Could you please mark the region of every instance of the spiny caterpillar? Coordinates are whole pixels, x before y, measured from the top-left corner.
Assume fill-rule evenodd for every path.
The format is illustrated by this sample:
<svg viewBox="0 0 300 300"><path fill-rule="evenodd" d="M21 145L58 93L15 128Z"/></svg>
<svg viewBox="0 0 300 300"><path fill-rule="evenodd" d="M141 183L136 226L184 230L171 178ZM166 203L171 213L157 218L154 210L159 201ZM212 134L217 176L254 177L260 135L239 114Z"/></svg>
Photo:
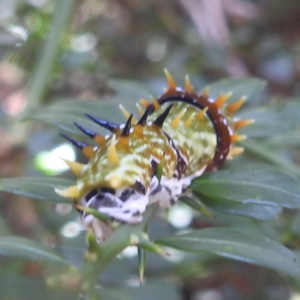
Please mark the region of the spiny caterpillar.
<svg viewBox="0 0 300 300"><path fill-rule="evenodd" d="M95 209L117 221L133 224L141 222L143 213L148 205L157 202L162 207L173 205L186 190L192 179L200 175L205 171L217 170L224 161L243 152L243 148L234 146L235 141L245 140L245 136L236 134L237 130L253 122L253 120L237 120L233 115L245 101L245 96L230 105L225 104L232 93L222 94L214 100L209 98L209 92L207 88L201 95L196 95L187 75L184 88L178 87L169 72L165 70L168 85L168 89L162 96L149 102L144 99L139 100L145 109L137 104L141 117L137 120L120 105L121 109L127 120L125 124L120 125L85 114L93 121L110 131L110 135L102 136L75 123L76 127L93 139L100 147L93 147L77 141L65 135L61 135L82 150L89 160L86 165L76 162L64 160L77 177L77 184L64 190L56 189L56 193L64 197L73 198L75 204ZM102 240L108 237L112 231L108 225L91 215L83 212L82 217L84 223L93 229L98 239ZM158 180L156 172L158 165L162 170L162 175Z"/></svg>

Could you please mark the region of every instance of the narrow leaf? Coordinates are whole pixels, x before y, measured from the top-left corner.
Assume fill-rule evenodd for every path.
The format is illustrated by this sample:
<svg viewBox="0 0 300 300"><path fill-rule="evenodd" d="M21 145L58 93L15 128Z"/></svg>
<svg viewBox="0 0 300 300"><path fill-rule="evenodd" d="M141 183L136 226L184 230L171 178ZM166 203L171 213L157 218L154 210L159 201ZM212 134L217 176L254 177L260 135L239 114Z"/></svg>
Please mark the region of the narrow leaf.
<svg viewBox="0 0 300 300"><path fill-rule="evenodd" d="M234 201L230 201L219 199L215 199L202 196L201 201L211 208L217 211L224 213L232 214L237 215L249 217L259 220L267 221L271 220L283 210L280 206L272 206L250 203L241 203Z"/></svg>
<svg viewBox="0 0 300 300"><path fill-rule="evenodd" d="M248 109L244 110L238 113L238 117L242 119L254 119L255 121L251 126L247 126L238 131L250 137L265 137L272 136L284 133L293 128L293 124L290 119L285 119L283 113L281 109L277 107L254 107L256 108Z"/></svg>
<svg viewBox="0 0 300 300"><path fill-rule="evenodd" d="M120 124L124 123L125 119L118 107L121 102L126 109L135 113L136 111L135 103L137 102L137 99L127 99L123 97L112 97L110 98L105 98L105 101L85 101L74 99L56 99L56 102L52 105L48 107L43 107L35 110L24 118L23 121L32 120L36 120L55 127L63 131L83 136L86 136L74 126L74 122L75 122L85 127L101 134L107 134L107 131L87 118L84 113L89 113L95 117L105 119Z"/></svg>
<svg viewBox="0 0 300 300"><path fill-rule="evenodd" d="M272 168L266 167L262 169L244 169L233 172L229 170L220 171L203 175L192 182L191 187L193 191L200 199L202 195L210 198L249 203L287 207L288 208L300 208L300 182L296 179L284 173Z"/></svg>
<svg viewBox="0 0 300 300"><path fill-rule="evenodd" d="M62 2L58 1L55 4L53 19L50 32L48 37L45 41L41 55L37 56L40 59L36 62L34 71L32 77L28 84L28 95L27 100L30 107L42 102L41 100L49 84L51 77L51 72L55 63L58 63L58 53L61 45L61 41L63 33L67 30L69 30L69 23L72 18L73 13L76 1L72 0L67 0Z"/></svg>
<svg viewBox="0 0 300 300"><path fill-rule="evenodd" d="M119 94L127 97L134 98L136 102L137 101L141 98L146 98L147 96L148 98L151 93L149 89L140 82L139 82L132 80L110 79L107 83L107 85Z"/></svg>
<svg viewBox="0 0 300 300"><path fill-rule="evenodd" d="M298 258L288 249L276 241L273 240L256 232L233 228L210 228L206 229L193 231L186 234L164 238L158 241L158 243L181 250L193 252L208 252L213 254L262 266L293 276L300 276L300 263Z"/></svg>
<svg viewBox="0 0 300 300"><path fill-rule="evenodd" d="M139 248L143 248L144 249L163 256L168 256L168 253L158 245L155 243L149 240L144 238L142 234L140 236L139 234L139 239L138 244Z"/></svg>
<svg viewBox="0 0 300 300"><path fill-rule="evenodd" d="M210 205L211 207L210 202L206 206L201 199L201 201L195 197L191 196L187 197L188 196L182 196L184 197L180 197L180 201L184 203L192 208L206 216L213 218L214 217L212 212L211 211L210 212L208 208Z"/></svg>
<svg viewBox="0 0 300 300"><path fill-rule="evenodd" d="M29 240L24 238L12 236L2 236L0 239L0 254L7 256L17 256L22 258L31 260L36 261L40 261L50 263L56 263L65 265L69 265L69 262L54 252L49 248L34 241Z"/></svg>
<svg viewBox="0 0 300 300"><path fill-rule="evenodd" d="M140 283L142 286L144 275L144 273L146 261L146 251L140 247L136 247L138 248L138 261L139 277Z"/></svg>
<svg viewBox="0 0 300 300"><path fill-rule="evenodd" d="M58 195L54 192L54 188L64 188L70 186L74 184L74 182L65 179L48 177L21 177L17 178L8 178L0 179L0 191L8 192L20 195L39 200L42 200L54 202L60 202L71 203L71 199L63 198Z"/></svg>
<svg viewBox="0 0 300 300"><path fill-rule="evenodd" d="M292 162L287 158L279 154L274 151L274 147L271 149L259 143L252 140L251 142L248 141L239 143L248 151L248 152L256 156L260 159L267 162L279 167L280 167L280 169L296 176L299 178L300 176L300 169L297 165Z"/></svg>
<svg viewBox="0 0 300 300"><path fill-rule="evenodd" d="M246 96L248 100L255 96L265 88L266 82L262 80L254 78L248 78L246 79L226 79L213 83L209 85L211 97L215 98L221 93L225 94L231 92L233 93L232 97L229 99L229 103L241 97Z"/></svg>

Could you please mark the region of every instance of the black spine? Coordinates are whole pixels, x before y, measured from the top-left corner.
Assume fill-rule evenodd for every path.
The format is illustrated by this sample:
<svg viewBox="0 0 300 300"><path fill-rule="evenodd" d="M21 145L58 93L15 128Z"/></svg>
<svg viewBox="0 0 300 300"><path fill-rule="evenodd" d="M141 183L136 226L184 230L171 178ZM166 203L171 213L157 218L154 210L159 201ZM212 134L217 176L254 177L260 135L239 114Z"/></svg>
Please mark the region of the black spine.
<svg viewBox="0 0 300 300"><path fill-rule="evenodd" d="M61 136L70 142L75 146L80 149L82 149L88 146L87 144L77 141L74 139L62 133L60 133L60 137Z"/></svg>
<svg viewBox="0 0 300 300"><path fill-rule="evenodd" d="M107 129L112 132L113 132L120 127L119 126L119 125L108 121L106 120L96 118L91 115L86 113L85 115L93 121L99 125Z"/></svg>
<svg viewBox="0 0 300 300"><path fill-rule="evenodd" d="M137 123L137 125L145 125L148 117L150 113L150 111L151 110L147 109L146 110L142 116Z"/></svg>
<svg viewBox="0 0 300 300"><path fill-rule="evenodd" d="M121 135L121 136L125 137L123 136L128 136L130 132L131 127L131 123L133 115L134 114L131 114L128 119L122 132Z"/></svg>
<svg viewBox="0 0 300 300"><path fill-rule="evenodd" d="M90 137L93 138L98 135L99 135L99 134L91 130L85 128L78 124L79 123L74 122L74 124L77 128Z"/></svg>
<svg viewBox="0 0 300 300"><path fill-rule="evenodd" d="M171 105L169 105L167 109L160 115L159 115L153 123L154 124L160 127L162 127L164 122L166 119L173 105L172 103Z"/></svg>

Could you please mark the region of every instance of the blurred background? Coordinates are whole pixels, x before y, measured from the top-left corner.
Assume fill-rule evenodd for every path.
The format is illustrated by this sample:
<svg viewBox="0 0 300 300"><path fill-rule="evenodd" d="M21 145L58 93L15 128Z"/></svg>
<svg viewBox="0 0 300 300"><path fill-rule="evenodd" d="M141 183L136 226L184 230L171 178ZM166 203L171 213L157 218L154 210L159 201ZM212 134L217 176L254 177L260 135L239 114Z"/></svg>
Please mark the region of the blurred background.
<svg viewBox="0 0 300 300"><path fill-rule="evenodd" d="M125 84L119 87L130 91L137 101L138 90L147 87L159 93L164 85L163 68L168 68L178 82L182 83L185 74L189 74L197 90L212 82L225 78L259 77L267 81L268 85L263 95L250 102L247 106L270 105L287 99L300 100L300 2L296 0L180 0L175 1L153 0L63 0L0 0L0 177L59 175L65 177L74 178L57 157L61 156L73 160L82 158L73 148L62 141L57 130L39 122L20 122L38 107L45 106L64 100L100 101L114 95L115 81ZM145 287L132 291L132 299L167 299L208 300L262 299L279 300L300 300L298 285L273 272L250 265L200 255L188 255L177 252L171 261L149 255ZM53 246L72 261L81 261L86 245L76 212L67 204L54 205L11 194L0 194L0 235L10 234L24 236ZM0 291L6 295L3 299L32 299L44 284L42 279L47 273L47 268L37 263L5 258L0 260ZM120 289L136 285L137 275L136 251L129 248L122 255L122 259L112 264L102 277L102 284ZM171 211L169 224L162 218L158 219L153 232L160 232L161 236L191 227L200 228L217 221L194 214L189 207L179 205ZM294 234L298 237L300 221L299 217L294 219L285 233L290 236ZM268 226L274 229L286 226L286 219L278 219ZM221 224L237 221L237 217L221 215ZM293 160L300 162L300 157L293 152ZM299 241L293 236L293 244L298 245Z"/></svg>

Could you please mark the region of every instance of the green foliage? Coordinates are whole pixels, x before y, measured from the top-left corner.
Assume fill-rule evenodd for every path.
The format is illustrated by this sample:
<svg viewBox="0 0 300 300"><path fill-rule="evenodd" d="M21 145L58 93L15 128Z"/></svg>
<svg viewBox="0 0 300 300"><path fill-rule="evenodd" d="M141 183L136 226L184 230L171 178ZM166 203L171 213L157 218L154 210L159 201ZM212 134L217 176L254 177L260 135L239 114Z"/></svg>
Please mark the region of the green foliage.
<svg viewBox="0 0 300 300"><path fill-rule="evenodd" d="M14 178L0 179L0 191L4 191L9 192L39 200L43 200L47 201L60 203L63 202L71 203L71 199L63 199L54 192L54 188L58 187L59 188L65 188L71 185L72 181L64 179L54 178L50 178L48 177L44 178L38 177L40 178Z"/></svg>
<svg viewBox="0 0 300 300"><path fill-rule="evenodd" d="M41 261L47 263L51 263L60 264L64 266L70 266L69 262L60 256L56 254L48 248L36 242L23 238L19 237L7 236L2 236L0 242L0 252L8 256L13 256L20 257L34 261Z"/></svg>
<svg viewBox="0 0 300 300"><path fill-rule="evenodd" d="M231 102L245 96L249 101L266 87L266 82L265 81L253 78L248 78L246 79L224 79L214 83L208 85L211 97L215 98L221 93L226 94L232 92Z"/></svg>
<svg viewBox="0 0 300 300"><path fill-rule="evenodd" d="M156 242L152 241L145 232L151 219L154 207L150 207L147 212L143 223L136 226L123 225L116 230L111 238L98 245L93 235L88 232L87 239L88 245L84 263L80 268L74 267L58 275L54 275L46 281L49 285L64 288L75 282L78 290L86 290L90 297L95 297L94 286L99 276L122 250L131 245L138 247L140 276L142 280L145 266L146 252L150 251L165 256L170 254L160 246L166 246L190 252L207 253L262 266L293 277L298 277L300 273L300 265L299 260L293 252L272 238L260 232L257 226L246 222L243 229L239 228L241 224L232 222L218 227L193 230L185 234L168 236L161 238ZM191 198L186 197L182 200L188 205L209 217L216 215L228 214L265 221L271 220L282 211L284 207L291 209L300 208L300 197L299 180L276 168L265 165L257 167L261 157L257 156L255 161L245 158L240 158L242 164L238 161L228 165L227 169L203 175L193 181L189 189L195 195ZM74 129L73 122L77 122L92 129L98 129L84 117L83 112L113 120L122 117L116 111L116 105L121 99L130 110L134 105L135 99L130 98L129 88L133 84L123 82L121 86L122 99L117 95L106 102L67 101L57 102L52 106L38 109L35 113L28 116L27 120L37 120L52 125L61 130L83 136ZM72 184L68 179L48 178L16 178L0 180L0 190L25 196L40 200L56 202L68 202L54 193L54 187L64 187ZM66 260L48 249L29 240L9 236L1 238L0 251L7 256L21 256L25 259L29 259L66 264ZM245 94L252 96L264 87L264 83L256 79L224 80L211 85L215 95L221 92L236 91L238 97ZM272 123L261 122L259 118L255 129L272 132ZM108 289L104 289L102 295L110 295L111 299L117 299L119 291L115 291L112 296ZM244 146L251 145L253 141L247 141ZM117 90L121 87L115 84ZM294 127L291 121L290 129ZM131 291L127 290L124 296ZM251 117L256 117L255 112Z"/></svg>
<svg viewBox="0 0 300 300"><path fill-rule="evenodd" d="M189 295L190 290L215 288L207 282L224 282L225 277L234 281L236 290L259 290L259 297L249 295L244 300L279 299L281 293L267 297L263 281L268 277L272 283L270 290L281 280L300 292L299 240L300 170L298 165L300 140L299 128L300 110L299 97L270 98L268 93L299 94L296 62L299 53L298 44L290 51L298 31L290 30L289 22L297 23L297 4L291 5L290 1L273 1L269 10L264 9L261 19L250 20L255 11L250 9L237 16L233 10L224 17L231 20L232 39L225 47L208 44L182 11L185 4L150 2L95 1L57 0L38 6L20 2L11 25L21 25L29 35L20 48L13 39L11 47L1 51L2 56L9 51L7 61L12 62L26 74L27 109L19 117L24 121L36 121L54 127L56 139L51 144L41 125L36 132L30 129L38 122L12 123L9 115L2 111L2 93L0 106L1 140L5 142L0 152L6 148L6 139L2 137L3 127L9 128L8 135L17 140L10 152L23 147L27 150L25 173L35 177L0 178L0 189L2 193L0 229L5 234L0 237L0 298L7 299L178 299L188 290L186 298L193 299L198 295ZM93 234L88 231L85 242L81 234L73 239L65 238L59 230L76 216L54 213L53 204L72 204L70 200L58 196L54 191L55 187L62 188L72 185L73 181L62 178L37 176L36 170L28 169L33 149L45 149L59 141L57 131L68 133L83 141L89 140L73 125L73 121L102 134L107 133L85 117L84 112L119 123L125 122L118 108L119 103L137 115L135 104L140 98L149 99L149 94L156 95L166 84L158 72L167 66L175 75L176 81L182 86L184 73L190 73L192 83L199 92L208 86L212 97L221 93L234 92L228 103L247 95L247 101L237 115L243 119L255 119L256 123L240 130L250 138L239 144L246 148L241 156L225 163L224 169L195 179L190 187L191 193L180 200L194 210L193 223L184 229L185 233L167 224L153 206L146 211L143 223L136 226L113 224L117 230L109 240L98 245ZM6 205L16 200L7 193L36 199L34 209L40 220L17 232L27 237L16 237L15 215L11 211L6 215ZM96 38L96 47L84 53L70 47L73 37L90 32ZM256 96L265 86L266 82L255 78L219 80L213 83L207 82L207 78L218 78L248 74L266 75L271 87L260 102ZM152 43L159 50L164 41L167 55L161 61L148 59L146 54ZM138 258L134 260L118 258L128 244L137 248ZM276 57L291 58L294 77L289 77L284 64L276 62ZM20 173L17 159L13 156L10 160L18 169L11 177ZM40 129L42 138L33 143L32 138ZM208 29L203 18L201 25L206 32L217 21L210 23ZM243 1L237 11L241 11L242 7L258 1ZM282 24L292 36L282 36L283 27L275 24ZM10 88L6 81L2 82L4 94ZM17 208L21 220L26 207ZM144 285L136 287L143 278L145 271L146 277ZM8 168L1 168L5 163L0 155L1 173ZM265 72L266 64L277 72ZM281 74L281 81L271 76ZM103 221L102 214L94 214ZM228 265L239 270L235 273ZM254 279L249 275L254 269ZM213 15L207 18L214 21Z"/></svg>
<svg viewBox="0 0 300 300"><path fill-rule="evenodd" d="M300 208L299 182L300 181L288 175L273 168L266 167L262 168L257 167L255 168L247 166L247 168L233 172L229 170L220 171L203 175L199 178L194 180L191 185L191 188L200 198L205 197L229 201L234 201L246 204L255 204L286 207L289 208Z"/></svg>
<svg viewBox="0 0 300 300"><path fill-rule="evenodd" d="M279 243L267 237L262 235L258 231L244 230L233 228L220 228L211 228L192 231L186 234L164 238L158 241L160 244L186 251L196 252L203 251L232 259L239 260L267 267L286 274L296 277L300 275L300 263L298 257Z"/></svg>

